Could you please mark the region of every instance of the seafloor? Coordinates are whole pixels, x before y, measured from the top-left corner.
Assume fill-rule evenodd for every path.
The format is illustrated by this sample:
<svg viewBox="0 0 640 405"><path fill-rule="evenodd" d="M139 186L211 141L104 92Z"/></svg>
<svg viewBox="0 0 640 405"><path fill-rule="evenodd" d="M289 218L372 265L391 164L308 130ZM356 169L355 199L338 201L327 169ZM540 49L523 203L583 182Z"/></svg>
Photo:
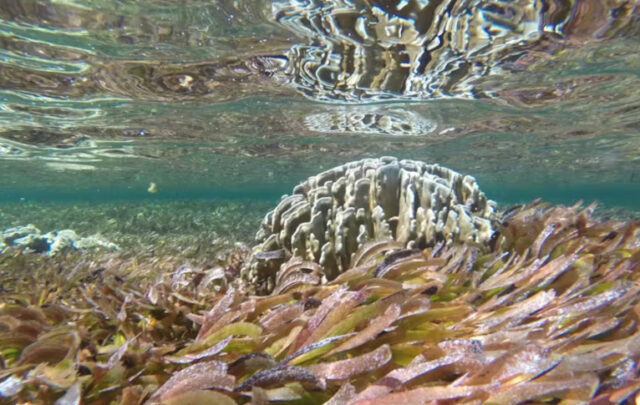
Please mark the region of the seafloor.
<svg viewBox="0 0 640 405"><path fill-rule="evenodd" d="M358 253L351 269L327 285L305 284L305 276L321 270L318 265L297 261L285 265L274 294L264 297L249 296L237 275L249 253L247 245L269 203L239 201L108 204L30 203L5 204L2 209L2 227L32 223L44 231L70 227L83 236L97 233L120 246L120 251L66 251L52 257L11 248L0 256L0 400L9 403L113 404L282 403L378 404L391 403L617 403L637 399L640 350L640 292L638 270L640 263L640 223L631 219L633 214L608 209L595 215L591 207L563 207L534 203L514 209L503 219L494 243L487 249L469 243L409 252L390 242L368 244Z"/></svg>
<svg viewBox="0 0 640 405"><path fill-rule="evenodd" d="M13 202L0 204L0 227L7 228L32 224L44 232L63 229L72 229L82 236L98 234L119 246L124 254L140 256L151 254L192 257L199 252L206 254L209 247L232 244L236 242L251 244L263 216L274 207L276 201L239 199L221 200L186 200L180 201L164 200L93 202ZM611 207L598 203L594 212L595 217L620 221L640 220L640 212L618 207ZM500 211L509 209L512 205L503 204L498 206Z"/></svg>
<svg viewBox="0 0 640 405"><path fill-rule="evenodd" d="M237 242L250 243L264 214L270 209L272 203L252 200L214 200L212 201L167 201L97 202L24 202L6 203L0 206L0 224L2 228L21 226L32 224L44 232L71 229L82 236L99 235L103 238L118 245L122 255L141 257L154 256L192 258L199 256L210 256L212 252Z"/></svg>

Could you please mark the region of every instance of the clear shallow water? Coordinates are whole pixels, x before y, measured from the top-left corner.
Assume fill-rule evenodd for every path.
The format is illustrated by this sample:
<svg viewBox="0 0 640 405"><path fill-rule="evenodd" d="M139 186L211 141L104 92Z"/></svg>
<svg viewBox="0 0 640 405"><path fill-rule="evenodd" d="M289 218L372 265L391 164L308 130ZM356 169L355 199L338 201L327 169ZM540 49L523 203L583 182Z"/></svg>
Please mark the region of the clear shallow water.
<svg viewBox="0 0 640 405"><path fill-rule="evenodd" d="M323 401L340 389L333 399L365 393L368 380L378 392L398 390L377 377L389 371L415 388L427 385L444 398L488 398L481 385L493 376L491 397L513 402L557 395L588 401L634 395L634 348L637 269L640 215L640 0L274 0L0 0L0 269L4 340L11 346L2 350L3 394L23 403L133 400L178 400L185 378L206 369L222 392L192 390L184 397L212 394L214 402L228 394L242 403L251 384L270 386L251 392L259 397L304 393L299 402ZM474 215L493 212L482 196L456 181L456 194L473 201L461 210L438 211L443 193L439 186L429 208L410 221L410 187L396 218L337 206L333 216L322 203L286 210L284 232L294 231L290 246L269 237L252 255L246 245L260 227L264 237L280 226L261 219L281 196L306 177L351 160L386 155L436 162L477 178L483 191L502 208L541 197L556 204L601 201L600 214L638 223L591 222L589 208L579 214L566 208L514 210L490 243L492 222ZM366 238L392 230L397 235L416 235L407 248L465 236L463 246L438 244L421 258L407 250L381 255L380 244L357 255L382 261L332 294L333 286L303 287L354 263L349 251ZM460 383L444 387L415 371L429 360L449 362L451 352L462 359L435 378ZM291 250L319 260L322 269L290 260L274 275ZM270 288L274 277L279 298L255 299L247 294ZM289 392L270 384L274 372L295 383ZM331 218L335 227L313 221L298 223L304 218ZM296 381L328 388L306 393ZM264 364L242 363L258 350ZM270 368L268 352L275 364L297 364L295 368ZM524 356L522 380L512 362ZM460 379L455 370L471 366L475 371ZM227 311L220 322L210 323L213 312ZM541 341L541 320L549 334ZM346 320L328 329L338 315ZM419 222L421 236L409 228ZM438 346L448 353L437 360ZM366 327L361 314L372 315ZM588 371L571 369L588 363ZM369 369L371 377L353 373Z"/></svg>
<svg viewBox="0 0 640 405"><path fill-rule="evenodd" d="M569 17L561 13L564 3L549 3L558 13L538 11L528 1L514 2L512 7L478 2L470 12L457 15L454 1L449 25L427 24L428 16L439 15L418 2L173 1L86 0L28 1L6 0L0 4L0 202L234 199L275 201L305 177L351 160L384 154L435 162L476 177L488 196L505 205L541 198L557 203L598 200L607 208L640 212L640 72L638 6L632 2L613 6L600 2L577 3ZM147 192L150 182L157 184L157 194Z"/></svg>

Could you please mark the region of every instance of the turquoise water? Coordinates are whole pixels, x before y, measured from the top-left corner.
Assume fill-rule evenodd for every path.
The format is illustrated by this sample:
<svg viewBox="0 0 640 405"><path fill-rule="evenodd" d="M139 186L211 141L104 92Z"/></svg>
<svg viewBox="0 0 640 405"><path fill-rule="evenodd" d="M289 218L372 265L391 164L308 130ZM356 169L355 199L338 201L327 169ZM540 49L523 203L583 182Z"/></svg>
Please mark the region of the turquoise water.
<svg viewBox="0 0 640 405"><path fill-rule="evenodd" d="M631 2L614 7L606 2L545 2L522 1L506 2L474 2L464 11L458 2L327 0L323 1L85 0L3 0L0 5L0 203L148 202L246 200L274 203L307 176L355 159L388 155L434 162L476 177L485 194L504 206L540 198L559 204L599 201L603 207L636 217L640 209L640 60L637 48L640 31L638 6ZM158 192L149 192L152 182Z"/></svg>

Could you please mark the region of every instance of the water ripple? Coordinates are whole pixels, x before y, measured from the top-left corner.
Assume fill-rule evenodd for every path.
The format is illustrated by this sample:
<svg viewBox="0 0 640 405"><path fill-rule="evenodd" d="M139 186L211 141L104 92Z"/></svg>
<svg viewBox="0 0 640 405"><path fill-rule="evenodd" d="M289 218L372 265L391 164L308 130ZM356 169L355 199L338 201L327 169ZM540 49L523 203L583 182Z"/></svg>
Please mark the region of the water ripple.
<svg viewBox="0 0 640 405"><path fill-rule="evenodd" d="M139 188L145 194L150 181L157 182L162 191L190 184L195 188L238 187L249 184L284 191L301 178L351 159L387 154L442 163L501 187L528 188L553 182L559 189L578 180L585 184L637 184L640 171L640 55L637 51L640 34L640 0L512 0L429 1L335 0L135 0L2 0L0 7L0 189L33 187L65 189L73 185L106 190L113 184Z"/></svg>

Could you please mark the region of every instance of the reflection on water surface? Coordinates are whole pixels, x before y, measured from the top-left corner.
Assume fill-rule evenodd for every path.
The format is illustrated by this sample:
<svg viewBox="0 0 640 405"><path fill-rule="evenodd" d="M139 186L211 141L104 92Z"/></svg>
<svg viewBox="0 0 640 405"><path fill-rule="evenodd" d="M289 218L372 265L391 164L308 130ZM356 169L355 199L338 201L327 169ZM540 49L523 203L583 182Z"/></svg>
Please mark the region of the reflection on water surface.
<svg viewBox="0 0 640 405"><path fill-rule="evenodd" d="M371 1L367 0L247 1L70 1L6 0L0 6L0 178L5 198L79 198L104 195L105 190L118 190L112 198L148 198L148 184L155 181L160 192L152 198L250 194L273 200L307 175L364 156L393 155L439 163L476 176L489 195L507 204L538 196L570 204L579 198L603 200L607 205L636 209L639 161L640 60L637 51L639 9L636 1Z"/></svg>

